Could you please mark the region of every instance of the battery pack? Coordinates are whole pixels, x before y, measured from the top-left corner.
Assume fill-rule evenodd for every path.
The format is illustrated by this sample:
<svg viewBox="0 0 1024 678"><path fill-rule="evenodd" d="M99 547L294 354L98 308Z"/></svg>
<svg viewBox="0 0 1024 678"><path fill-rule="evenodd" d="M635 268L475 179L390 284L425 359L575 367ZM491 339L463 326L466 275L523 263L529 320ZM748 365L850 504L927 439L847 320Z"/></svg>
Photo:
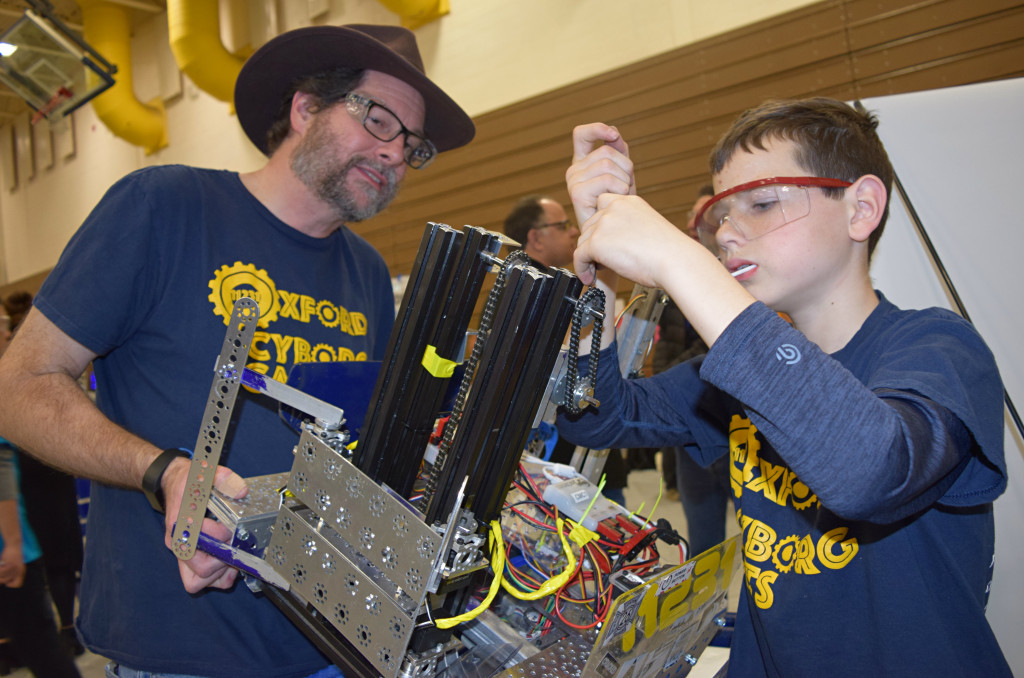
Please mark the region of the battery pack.
<svg viewBox="0 0 1024 678"><path fill-rule="evenodd" d="M549 484L544 490L542 497L544 501L556 507L567 516L577 522L581 522L586 528L596 531L598 523L624 510L598 493L599 488L581 476L569 479ZM589 512L583 517L592 500L595 500Z"/></svg>

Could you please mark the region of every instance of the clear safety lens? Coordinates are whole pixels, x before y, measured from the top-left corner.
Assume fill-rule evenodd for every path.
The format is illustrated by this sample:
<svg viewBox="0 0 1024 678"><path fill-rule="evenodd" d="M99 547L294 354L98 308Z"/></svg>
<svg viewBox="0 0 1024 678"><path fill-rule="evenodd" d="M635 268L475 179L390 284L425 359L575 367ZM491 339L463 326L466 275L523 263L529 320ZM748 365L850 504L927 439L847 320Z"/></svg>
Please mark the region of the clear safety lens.
<svg viewBox="0 0 1024 678"><path fill-rule="evenodd" d="M716 234L726 222L746 240L753 240L807 215L811 207L807 188L793 185L775 184L759 186L725 196L707 206L696 226L702 243L714 252L718 249Z"/></svg>

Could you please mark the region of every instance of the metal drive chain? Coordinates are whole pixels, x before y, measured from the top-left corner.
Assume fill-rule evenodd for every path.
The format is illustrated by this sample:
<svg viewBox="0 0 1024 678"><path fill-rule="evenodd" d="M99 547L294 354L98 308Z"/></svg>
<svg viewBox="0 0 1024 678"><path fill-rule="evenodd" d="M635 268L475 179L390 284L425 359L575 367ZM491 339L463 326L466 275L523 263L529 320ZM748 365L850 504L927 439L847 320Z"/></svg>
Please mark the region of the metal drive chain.
<svg viewBox="0 0 1024 678"><path fill-rule="evenodd" d="M573 314L570 331L569 348L566 363L566 374L563 405L570 414L578 414L588 404L597 404L593 397L596 383L600 344L603 330L602 318L605 301L605 293L597 288L590 288L578 300ZM588 374L585 381L578 381L577 367L579 352L580 335L588 314L594 318Z"/></svg>
<svg viewBox="0 0 1024 678"><path fill-rule="evenodd" d="M524 251L518 250L508 254L503 263L483 309L476 339L454 402L451 414L444 428L435 463L428 478L424 496L428 503L436 491L442 471L444 470L450 448L463 413L470 386L493 323L496 310L507 280L509 270L513 265L530 263L530 258Z"/></svg>

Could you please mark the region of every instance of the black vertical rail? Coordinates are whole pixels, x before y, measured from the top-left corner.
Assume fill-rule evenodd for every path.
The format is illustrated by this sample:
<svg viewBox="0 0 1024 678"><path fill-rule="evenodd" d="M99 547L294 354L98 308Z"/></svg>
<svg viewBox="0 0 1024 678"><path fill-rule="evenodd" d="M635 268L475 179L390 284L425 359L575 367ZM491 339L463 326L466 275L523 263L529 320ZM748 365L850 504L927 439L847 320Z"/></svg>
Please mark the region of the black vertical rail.
<svg viewBox="0 0 1024 678"><path fill-rule="evenodd" d="M467 495L471 492L475 497L469 507L480 522L487 524L499 517L529 435L532 423L542 403L546 385L555 364L575 307L583 287L578 278L564 270L548 269L554 277L543 300L543 314L538 328L532 337L518 336L519 343L528 345L524 363L513 389L509 388L502 393L504 401L496 403L495 415L502 421L502 426L476 460L478 466L470 472L470 481L467 485Z"/></svg>
<svg viewBox="0 0 1024 678"><path fill-rule="evenodd" d="M464 412L439 477L439 483L426 512L427 523L445 519L454 507L457 490L481 453L488 434L504 425L503 420L494 418L492 403L507 386L505 380L513 372L508 363L516 363L521 359L509 338L530 321L529 315L533 311L531 293L549 279L532 267L515 266L508 271L506 283L466 401ZM518 340L522 346L527 340L525 335ZM467 486L467 503L471 500Z"/></svg>
<svg viewBox="0 0 1024 678"><path fill-rule="evenodd" d="M469 226L462 233L432 226L431 230L445 235L440 239L447 243L448 233L454 235L449 246L431 246L413 271L417 282L411 294L407 289L400 313L404 330L388 349L397 357L391 365L391 376L381 380L386 384L371 423L359 443L361 468L378 482L386 484L404 497L409 494L451 376L447 369L462 361L461 351L466 330L486 275L491 266L491 257L500 247L500 235ZM428 255L431 250L440 252L437 257Z"/></svg>
<svg viewBox="0 0 1024 678"><path fill-rule="evenodd" d="M355 464L376 481L387 457L381 443L395 424L397 404L407 385L412 368L422 357L422 347L417 355L414 347L424 345L441 301L437 293L448 273L447 261L456 240L462 235L444 224L430 223L424 233L388 344L383 365L379 374L356 449Z"/></svg>
<svg viewBox="0 0 1024 678"><path fill-rule="evenodd" d="M450 452L440 473L438 487L427 510L427 522L444 519L454 507L455 491L468 474L466 504L480 520L489 520L499 513L544 391L544 386L552 370L582 284L567 271L540 272L531 267L516 266L509 271L508 278L465 408L465 413L455 433Z"/></svg>
<svg viewBox="0 0 1024 678"><path fill-rule="evenodd" d="M529 258L521 249L508 254L498 270L496 278L482 310L476 338L471 353L466 362L459 388L454 401L450 415L444 427L435 462L431 467L424 493L427 505L431 502L443 477L450 471L449 454L454 434L465 411L465 406L483 350L488 343L497 309L504 291L509 271L515 266L528 264Z"/></svg>
<svg viewBox="0 0 1024 678"><path fill-rule="evenodd" d="M450 261L451 274L445 282L447 286L436 291L440 304L439 312L434 314L431 328L422 347L414 345L410 353L414 361L419 350L419 361L410 366L411 374L397 404L396 424L380 442L380 456L387 460L380 468L378 479L403 496L411 494L419 465L438 416L451 376L432 367L424 357L428 351L452 367L463 360L462 350L467 328L486 275L492 266L491 257L500 247L500 236L480 228L466 227Z"/></svg>

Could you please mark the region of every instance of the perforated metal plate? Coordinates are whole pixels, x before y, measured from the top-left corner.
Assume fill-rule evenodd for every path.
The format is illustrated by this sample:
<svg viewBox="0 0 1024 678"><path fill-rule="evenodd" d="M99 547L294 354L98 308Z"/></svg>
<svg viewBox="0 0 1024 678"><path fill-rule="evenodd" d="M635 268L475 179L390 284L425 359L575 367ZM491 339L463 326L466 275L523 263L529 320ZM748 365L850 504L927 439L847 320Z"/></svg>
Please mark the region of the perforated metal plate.
<svg viewBox="0 0 1024 678"><path fill-rule="evenodd" d="M291 584L291 591L316 608L333 627L367 658L382 675L393 678L397 674L414 626L417 604L398 594L393 586L380 586L380 576L367 569L369 564L351 551L338 539L332 539L318 531L323 529L322 521L308 509L293 510L285 506L279 515L265 558Z"/></svg>
<svg viewBox="0 0 1024 678"><path fill-rule="evenodd" d="M414 626L416 615L426 596L426 586L442 540L417 514L372 481L345 458L307 431L300 438L287 489L304 506L281 509L264 558L291 583L292 591L314 607L386 677L396 677Z"/></svg>
<svg viewBox="0 0 1024 678"><path fill-rule="evenodd" d="M570 635L564 638L558 643L536 654L506 671L501 675L513 677L546 678L552 676L571 678L581 676L597 636L596 632L590 632L583 636Z"/></svg>
<svg viewBox="0 0 1024 678"><path fill-rule="evenodd" d="M240 499L228 497L214 488L211 494L208 508L210 513L220 522L233 531L231 546L243 548L253 553L260 553L269 542L271 528L282 504L281 490L285 487L288 479L287 472L245 478L248 489L246 496Z"/></svg>
<svg viewBox="0 0 1024 678"><path fill-rule="evenodd" d="M414 600L419 600L425 592L425 587L442 539L411 510L384 490L337 452L306 431L300 439L290 477L289 489L300 502L309 507L323 519L326 528L334 532L370 562Z"/></svg>
<svg viewBox="0 0 1024 678"><path fill-rule="evenodd" d="M240 385L242 373L259 317L259 306L254 300L244 297L235 303L222 348L215 367L215 375L195 447L186 486L173 533L174 553L180 560L190 560L195 552L201 525L206 512L227 429Z"/></svg>

